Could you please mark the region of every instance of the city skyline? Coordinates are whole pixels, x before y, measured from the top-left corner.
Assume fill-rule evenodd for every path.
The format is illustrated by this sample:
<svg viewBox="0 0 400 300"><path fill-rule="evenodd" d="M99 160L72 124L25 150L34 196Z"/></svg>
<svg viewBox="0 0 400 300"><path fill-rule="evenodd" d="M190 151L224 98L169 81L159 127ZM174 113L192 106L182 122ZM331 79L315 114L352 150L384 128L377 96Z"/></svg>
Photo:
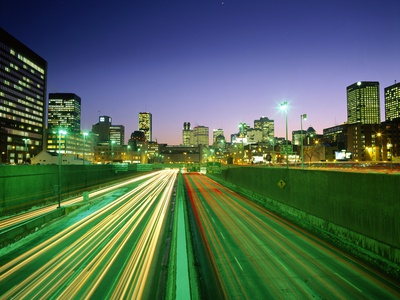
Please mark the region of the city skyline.
<svg viewBox="0 0 400 300"><path fill-rule="evenodd" d="M137 129L138 112L147 111L153 114L153 139L161 143L182 144L182 124L189 120L193 126L202 125L214 129L224 129L226 139L238 131L238 124L242 122L249 124L263 116L275 120L275 137L285 136L285 120L278 108L281 101L288 101L291 108L288 114L289 132L300 129L300 115L306 112L308 119L302 126L312 126L321 134L323 129L344 123L347 119L346 87L358 81L378 81L380 85L380 101L381 121L384 121L384 88L393 85L399 76L400 62L397 51L400 45L396 36L400 21L396 13L400 7L399 1L386 1L380 7L371 1L358 1L327 3L308 1L300 4L290 1L285 4L253 2L214 1L170 3L155 1L148 3L122 3L118 7L105 4L92 5L75 1L62 4L20 2L6 5L7 11L18 12L18 19L13 13L6 14L0 23L3 28L42 57L48 62L48 76L47 93L75 93L82 98L82 130L90 130L101 115L107 115L125 126L126 138Z"/></svg>

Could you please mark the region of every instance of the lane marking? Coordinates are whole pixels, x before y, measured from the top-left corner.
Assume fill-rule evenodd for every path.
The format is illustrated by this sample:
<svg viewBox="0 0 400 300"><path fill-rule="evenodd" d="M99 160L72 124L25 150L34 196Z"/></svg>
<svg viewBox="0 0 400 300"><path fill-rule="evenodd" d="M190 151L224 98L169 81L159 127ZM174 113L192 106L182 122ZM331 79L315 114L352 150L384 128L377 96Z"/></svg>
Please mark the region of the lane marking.
<svg viewBox="0 0 400 300"><path fill-rule="evenodd" d="M274 229L275 232L281 236L284 237L284 235L279 232L278 231Z"/></svg>
<svg viewBox="0 0 400 300"><path fill-rule="evenodd" d="M362 293L362 290L361 290L355 286L347 280L338 274L336 272L335 274L339 277L344 281L360 292Z"/></svg>
<svg viewBox="0 0 400 300"><path fill-rule="evenodd" d="M215 221L213 217L212 216L212 220L215 224Z"/></svg>
<svg viewBox="0 0 400 300"><path fill-rule="evenodd" d="M225 238L222 232L220 232L220 233L224 240L225 240Z"/></svg>
<svg viewBox="0 0 400 300"><path fill-rule="evenodd" d="M241 270L243 271L243 269L236 257L234 257Z"/></svg>

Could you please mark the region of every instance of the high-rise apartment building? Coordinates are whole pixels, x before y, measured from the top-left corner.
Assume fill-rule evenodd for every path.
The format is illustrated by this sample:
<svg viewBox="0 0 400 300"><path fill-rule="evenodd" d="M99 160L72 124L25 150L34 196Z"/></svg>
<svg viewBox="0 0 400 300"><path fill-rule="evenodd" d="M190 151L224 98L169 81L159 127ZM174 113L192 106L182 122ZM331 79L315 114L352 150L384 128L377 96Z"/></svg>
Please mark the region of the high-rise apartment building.
<svg viewBox="0 0 400 300"><path fill-rule="evenodd" d="M48 130L54 130L60 128L70 133L79 133L81 125L81 98L75 94L71 93L49 93L48 116Z"/></svg>
<svg viewBox="0 0 400 300"><path fill-rule="evenodd" d="M146 137L146 141L150 142L151 140L152 142L152 114L148 112L140 112L139 115L139 124L138 128L139 130L144 132Z"/></svg>
<svg viewBox="0 0 400 300"><path fill-rule="evenodd" d="M258 129L262 131L262 142L267 142L274 139L274 120L271 120L267 117L262 117L258 120L254 120L254 129Z"/></svg>
<svg viewBox="0 0 400 300"><path fill-rule="evenodd" d="M384 89L385 95L385 119L386 121L390 121L400 117L400 82L399 82Z"/></svg>
<svg viewBox="0 0 400 300"><path fill-rule="evenodd" d="M347 123L350 124L358 123L365 124L380 124L380 105L379 86L379 82L368 82L364 81L355 83L347 87L347 108L348 116Z"/></svg>
<svg viewBox="0 0 400 300"><path fill-rule="evenodd" d="M43 150L45 122L46 116L46 94L47 72L47 62L41 57L14 37L0 27L0 155L0 159L2 163L21 163L28 160L33 156Z"/></svg>

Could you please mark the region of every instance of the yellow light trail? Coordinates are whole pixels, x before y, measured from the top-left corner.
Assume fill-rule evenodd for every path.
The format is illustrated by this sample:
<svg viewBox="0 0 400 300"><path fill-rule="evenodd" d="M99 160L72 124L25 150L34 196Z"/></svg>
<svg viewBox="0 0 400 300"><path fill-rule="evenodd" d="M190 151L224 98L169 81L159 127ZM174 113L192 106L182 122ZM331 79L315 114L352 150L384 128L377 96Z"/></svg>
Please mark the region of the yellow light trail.
<svg viewBox="0 0 400 300"><path fill-rule="evenodd" d="M138 235L137 241L126 261L120 275L114 279L113 290L108 292L113 297L129 297L133 295L140 297L144 289L159 237L162 230L177 173L174 169L157 173L143 184L108 205L97 212L89 216L0 268L0 282L22 270L33 262L46 255L74 236L86 226L87 231L53 257L49 257L48 262L36 270L24 280L17 284L1 296L5 298L38 299L56 297L60 299L83 298L92 297L101 287L117 259L131 247L134 235Z"/></svg>
<svg viewBox="0 0 400 300"><path fill-rule="evenodd" d="M54 204L47 206L43 207L19 214L18 215L8 216L0 220L0 230L22 223L34 218L55 210L59 204ZM89 197L92 198L112 191L122 187L144 179L149 178L153 176L159 172L154 172L156 173L151 173L143 175L139 177L136 177L132 179L124 181L120 183L112 185L106 188L103 188L99 190L89 193ZM83 201L83 196L79 196L62 202L62 205L69 205L81 202Z"/></svg>

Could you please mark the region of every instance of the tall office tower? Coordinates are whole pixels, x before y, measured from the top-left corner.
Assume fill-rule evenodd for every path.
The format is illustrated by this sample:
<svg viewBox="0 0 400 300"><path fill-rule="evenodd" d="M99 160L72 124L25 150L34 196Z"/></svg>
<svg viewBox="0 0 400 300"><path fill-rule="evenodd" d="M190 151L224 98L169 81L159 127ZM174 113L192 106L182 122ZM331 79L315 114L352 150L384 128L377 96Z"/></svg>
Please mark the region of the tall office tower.
<svg viewBox="0 0 400 300"><path fill-rule="evenodd" d="M79 133L81 124L81 98L75 94L71 93L49 93L48 118L48 127L49 131L54 130L61 128L66 131L70 133Z"/></svg>
<svg viewBox="0 0 400 300"><path fill-rule="evenodd" d="M397 118L400 118L400 82L399 82L384 89L385 95L385 119L386 121L390 121Z"/></svg>
<svg viewBox="0 0 400 300"><path fill-rule="evenodd" d="M111 125L110 128L110 140L111 142L115 142L116 145L124 145L124 139L125 139L124 135L125 129L123 125Z"/></svg>
<svg viewBox="0 0 400 300"><path fill-rule="evenodd" d="M139 115L139 124L138 128L139 130L144 132L146 137L146 141L150 142L151 140L152 142L152 114L148 112L140 112Z"/></svg>
<svg viewBox="0 0 400 300"><path fill-rule="evenodd" d="M92 126L92 132L98 135L98 142L101 143L109 143L110 139L110 129L112 121L112 118L108 116L100 116L99 118L99 122L96 124Z"/></svg>
<svg viewBox="0 0 400 300"><path fill-rule="evenodd" d="M350 124L358 123L365 124L380 124L380 105L379 86L379 82L357 82L347 87L347 106L348 118L347 123Z"/></svg>
<svg viewBox="0 0 400 300"><path fill-rule="evenodd" d="M0 153L1 163L22 163L43 150L45 122L46 116L46 94L47 72L47 62L41 57L0 27Z"/></svg>
<svg viewBox="0 0 400 300"><path fill-rule="evenodd" d="M204 126L197 126L193 128L195 145L209 145L209 128Z"/></svg>
<svg viewBox="0 0 400 300"><path fill-rule="evenodd" d="M194 133L192 129L190 127L190 122L184 122L182 134L182 140L183 146L189 146L194 144Z"/></svg>
<svg viewBox="0 0 400 300"><path fill-rule="evenodd" d="M223 137L224 137L224 133L223 129L213 129L213 144L217 142L217 138L222 136Z"/></svg>
<svg viewBox="0 0 400 300"><path fill-rule="evenodd" d="M251 128L249 124L243 123L239 123L239 134L238 132L239 137L246 137L247 133L247 130Z"/></svg>
<svg viewBox="0 0 400 300"><path fill-rule="evenodd" d="M267 117L262 117L258 120L254 120L254 128L256 129L260 129L262 132L262 140L263 142L267 142L272 139L274 138L274 120L271 120Z"/></svg>

